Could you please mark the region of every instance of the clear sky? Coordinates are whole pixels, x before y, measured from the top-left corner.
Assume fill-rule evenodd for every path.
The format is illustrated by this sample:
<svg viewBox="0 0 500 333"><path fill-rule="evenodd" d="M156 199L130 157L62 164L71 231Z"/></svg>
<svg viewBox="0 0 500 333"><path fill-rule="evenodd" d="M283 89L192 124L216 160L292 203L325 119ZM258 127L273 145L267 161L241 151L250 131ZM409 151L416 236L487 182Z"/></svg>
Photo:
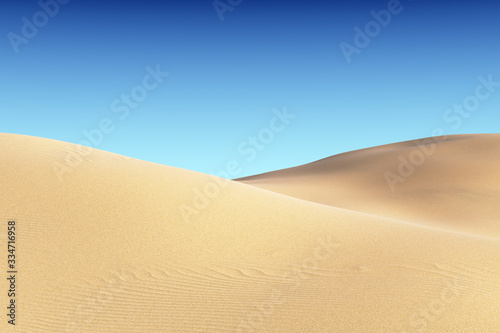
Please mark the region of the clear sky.
<svg viewBox="0 0 500 333"><path fill-rule="evenodd" d="M239 177L303 164L342 152L383 144L431 136L437 127L447 134L498 132L500 121L500 45L498 41L500 5L499 1L443 1L439 0L343 1L310 0L306 1L251 0L121 1L65 0L3 1L0 13L1 132L24 134L77 143L84 141L97 148L145 160L206 173L215 173L225 168L228 161L237 160L241 166Z"/></svg>

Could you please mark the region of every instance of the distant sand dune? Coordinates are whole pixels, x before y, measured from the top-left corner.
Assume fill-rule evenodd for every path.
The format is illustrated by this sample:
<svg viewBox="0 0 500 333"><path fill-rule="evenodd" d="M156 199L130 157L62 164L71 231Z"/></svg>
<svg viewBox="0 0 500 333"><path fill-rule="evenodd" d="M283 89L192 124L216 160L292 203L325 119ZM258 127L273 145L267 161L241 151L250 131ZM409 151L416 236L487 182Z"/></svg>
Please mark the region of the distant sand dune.
<svg viewBox="0 0 500 333"><path fill-rule="evenodd" d="M495 209L482 202L484 192L472 190L478 188L493 192L499 186L494 166L499 154L483 145L497 141L498 136L474 137L440 143L444 147L395 192L394 197L404 193L394 206L396 213L381 207L391 196L390 190L376 198L370 197L384 187L381 163L392 168L394 150L405 152L409 143L379 148L367 155L366 166L354 163L365 160L356 151L351 158L333 157L338 168L343 165L342 176L332 171L328 160L307 169L322 175L305 174L298 168L289 173L265 178L269 183L284 186L286 178L311 195L321 189L320 194L305 201L230 180L203 209L186 221L180 208L192 203L195 190L215 181L211 176L129 158L93 149L60 180L54 172L54 162L64 162L68 155L80 149L75 145L47 139L0 133L1 178L0 223L0 249L6 249L7 220L16 220L18 263L18 305L15 331L7 322L5 314L0 324L0 332L408 332L500 332L500 241L485 235L496 230L481 217L492 215ZM418 198L413 189L423 189L425 180L434 194L442 184L453 184L461 177L466 177L458 186L463 189L475 185L467 196L480 196L471 205L482 228L472 228L474 221L461 218L477 235L434 227L446 221L453 230L466 230L446 219L446 213L431 211L427 225L404 222L426 217L418 210L425 211L432 202L424 196L408 204L408 198ZM0 303L4 310L7 305L8 281L3 277L0 281ZM467 200L452 198L452 189L444 188L442 207ZM446 162L460 163L460 168L446 172L439 165ZM334 191L318 184L322 177L336 187ZM490 175L471 177L477 167ZM346 204L358 193L360 203ZM5 268L7 256L5 251L1 264ZM432 177L431 166L436 168L436 175ZM338 192L346 191L344 199Z"/></svg>
<svg viewBox="0 0 500 333"><path fill-rule="evenodd" d="M432 138L398 143L350 152L334 156L302 166L239 179L238 181L272 191L314 202L366 213L491 237L500 238L500 134L482 134L480 135L460 135ZM386 171L401 178L405 182L393 182L393 192L386 178ZM401 177L398 168L400 168L405 177ZM423 155L423 163L419 165Z"/></svg>

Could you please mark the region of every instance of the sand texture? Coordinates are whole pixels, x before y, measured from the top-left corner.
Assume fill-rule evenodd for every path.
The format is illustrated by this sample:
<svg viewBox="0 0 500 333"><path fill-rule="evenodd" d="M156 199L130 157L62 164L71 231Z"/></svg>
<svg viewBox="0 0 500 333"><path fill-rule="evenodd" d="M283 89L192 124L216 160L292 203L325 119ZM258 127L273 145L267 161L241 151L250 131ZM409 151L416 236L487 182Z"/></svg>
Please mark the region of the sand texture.
<svg viewBox="0 0 500 333"><path fill-rule="evenodd" d="M59 141L19 135L0 134L1 177L0 224L0 304L3 311L0 332L445 332L500 332L500 135L456 136L441 140L434 145L435 152L392 192L383 175L386 170L397 172L399 154L408 155L416 146L413 141L342 154L304 166L229 182L208 175L134 159ZM7 223L16 221L16 326L8 325Z"/></svg>

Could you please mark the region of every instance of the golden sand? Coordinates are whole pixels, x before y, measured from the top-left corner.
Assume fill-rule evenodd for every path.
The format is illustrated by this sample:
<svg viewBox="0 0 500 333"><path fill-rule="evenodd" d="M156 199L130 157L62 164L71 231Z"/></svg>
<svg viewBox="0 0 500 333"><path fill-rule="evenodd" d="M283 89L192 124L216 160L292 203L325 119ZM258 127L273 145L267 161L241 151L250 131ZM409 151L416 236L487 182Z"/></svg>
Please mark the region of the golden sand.
<svg viewBox="0 0 500 333"><path fill-rule="evenodd" d="M498 202L500 136L472 136L439 142L433 155L392 192L384 179L384 169L393 169L399 155L412 148L409 142L340 155L301 168L291 169L239 182L221 180L208 175L138 160L94 149L84 150L76 145L47 139L0 133L1 178L0 223L1 274L0 303L3 309L0 332L408 332L500 332L500 252ZM8 220L16 222L16 326L8 324L7 235ZM195 199L199 190L211 194L202 200Z"/></svg>

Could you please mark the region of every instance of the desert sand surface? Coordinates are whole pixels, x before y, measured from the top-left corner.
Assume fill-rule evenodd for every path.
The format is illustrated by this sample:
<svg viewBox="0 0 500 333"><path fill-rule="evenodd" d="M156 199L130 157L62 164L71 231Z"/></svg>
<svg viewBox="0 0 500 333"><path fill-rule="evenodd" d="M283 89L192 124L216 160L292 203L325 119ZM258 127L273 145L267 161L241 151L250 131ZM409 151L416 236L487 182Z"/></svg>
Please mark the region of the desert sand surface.
<svg viewBox="0 0 500 333"><path fill-rule="evenodd" d="M0 248L5 252L1 257L0 302L3 311L0 332L374 332L500 332L500 239L485 236L495 222L481 219L483 227L476 233L464 232L459 223L443 228L433 225L444 213L431 212L432 219L424 224L413 223L418 215L418 203L412 203L405 218L402 204L394 208L398 215L380 214L336 207L334 201L304 200L235 181L227 181L208 175L139 160L63 142L21 135L0 134L1 177L0 224ZM497 141L496 136L458 140L448 148L449 159L436 157L442 163L464 162L463 169L450 171L457 179L489 159L482 154L495 154L483 143ZM16 326L8 324L7 231L8 221L16 221ZM464 193L463 183L458 194L472 197L472 201L451 198L452 190L439 194L444 201L460 200L478 214L491 217L495 207L483 212L477 206L485 197L481 191ZM352 161L343 162L358 169L342 171L346 178L354 179L350 172L357 172L369 181L369 166L384 158L374 151L375 160L352 157ZM492 162L482 169L491 173L469 182L491 194L499 187ZM379 180L371 177L371 182L356 190L361 194L365 188L375 193ZM476 163L455 155L473 147ZM405 150L407 143L378 149L381 154L391 154L392 149ZM424 180L418 170L404 186ZM340 179L328 170L319 168L325 179ZM444 171L440 171L430 182L442 181ZM429 159L425 167L440 165ZM353 198L353 192L347 192L344 197ZM333 196L325 190L326 200Z"/></svg>
<svg viewBox="0 0 500 333"><path fill-rule="evenodd" d="M500 238L500 134L478 134L428 138L386 145L344 153L301 166L239 179L243 183L301 199L364 213L490 237Z"/></svg>

